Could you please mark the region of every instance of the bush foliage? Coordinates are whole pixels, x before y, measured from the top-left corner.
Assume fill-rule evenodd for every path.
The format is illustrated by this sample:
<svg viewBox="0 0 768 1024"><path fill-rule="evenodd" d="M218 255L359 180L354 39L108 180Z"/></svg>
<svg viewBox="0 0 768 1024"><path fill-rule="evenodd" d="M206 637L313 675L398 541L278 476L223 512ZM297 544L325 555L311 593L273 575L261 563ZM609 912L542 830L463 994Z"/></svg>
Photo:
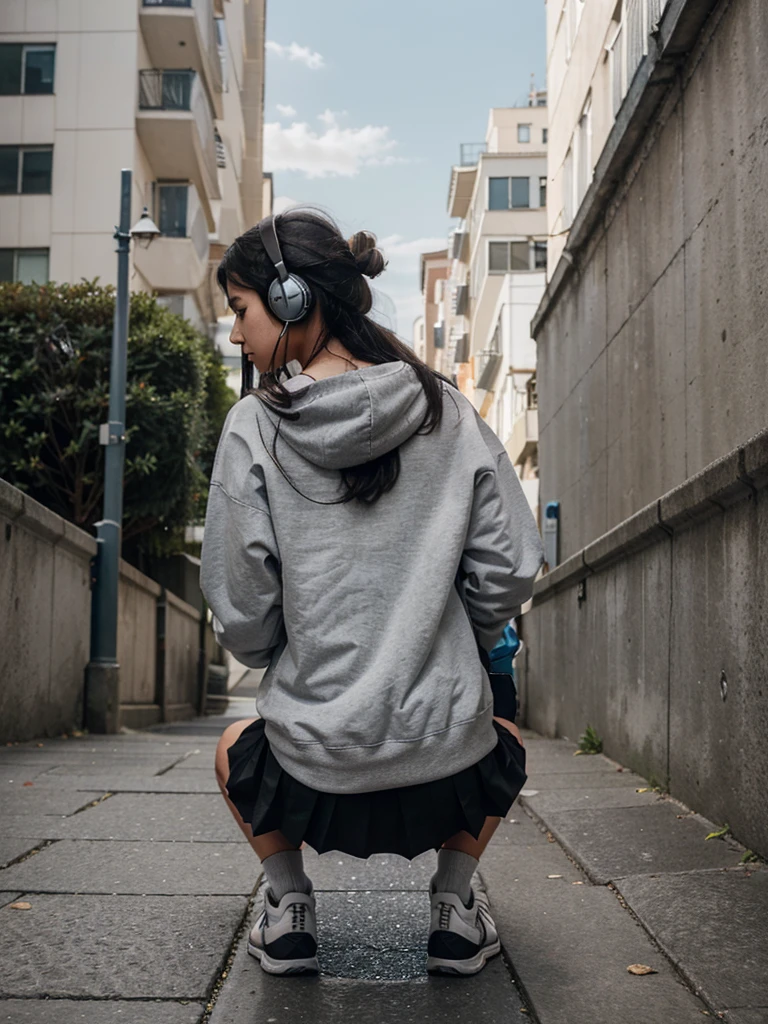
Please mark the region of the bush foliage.
<svg viewBox="0 0 768 1024"><path fill-rule="evenodd" d="M0 284L0 476L80 527L89 530L102 516L104 451L98 440L99 424L108 420L110 361L115 289L84 281L78 284L44 285ZM227 386L221 360L205 337L146 293L131 295L126 400L126 446L123 539L131 550L162 556L182 549L184 525L202 521L207 495L207 484L221 427L235 396Z"/></svg>

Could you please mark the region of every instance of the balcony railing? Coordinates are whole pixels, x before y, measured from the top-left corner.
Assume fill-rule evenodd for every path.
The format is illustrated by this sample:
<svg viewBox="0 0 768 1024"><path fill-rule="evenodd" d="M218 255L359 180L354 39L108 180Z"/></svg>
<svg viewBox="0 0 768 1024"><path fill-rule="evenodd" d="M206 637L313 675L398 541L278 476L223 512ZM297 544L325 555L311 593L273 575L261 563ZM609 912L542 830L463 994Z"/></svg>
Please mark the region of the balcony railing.
<svg viewBox="0 0 768 1024"><path fill-rule="evenodd" d="M473 166L478 163L479 156L487 152L487 143L481 143L460 144L460 166Z"/></svg>
<svg viewBox="0 0 768 1024"><path fill-rule="evenodd" d="M139 108L146 111L191 112L199 139L200 149L210 187L217 179L214 121L206 93L196 72L192 70L146 69L139 71Z"/></svg>
<svg viewBox="0 0 768 1024"><path fill-rule="evenodd" d="M143 7L179 7L192 8L192 0L143 0Z"/></svg>
<svg viewBox="0 0 768 1024"><path fill-rule="evenodd" d="M624 6L624 15L609 48L611 61L611 82L613 105L613 115L616 116L635 75L648 51L650 34L655 31L669 0L627 0Z"/></svg>
<svg viewBox="0 0 768 1024"><path fill-rule="evenodd" d="M193 85L197 76L193 70L169 70L147 69L139 71L139 108L145 110L176 110L191 111Z"/></svg>

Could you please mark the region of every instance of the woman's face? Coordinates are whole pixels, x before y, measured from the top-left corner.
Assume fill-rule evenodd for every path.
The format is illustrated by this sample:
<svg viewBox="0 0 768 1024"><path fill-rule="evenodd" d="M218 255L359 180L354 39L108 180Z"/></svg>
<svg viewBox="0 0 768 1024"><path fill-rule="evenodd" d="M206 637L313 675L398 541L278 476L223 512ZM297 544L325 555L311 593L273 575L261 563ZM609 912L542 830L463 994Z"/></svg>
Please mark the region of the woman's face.
<svg viewBox="0 0 768 1024"><path fill-rule="evenodd" d="M234 344L239 345L261 374L268 370L283 324L271 315L257 292L230 281L227 285L228 302L235 315L235 320L230 336L230 341ZM275 364L279 365L283 360L283 349L284 339L276 355Z"/></svg>

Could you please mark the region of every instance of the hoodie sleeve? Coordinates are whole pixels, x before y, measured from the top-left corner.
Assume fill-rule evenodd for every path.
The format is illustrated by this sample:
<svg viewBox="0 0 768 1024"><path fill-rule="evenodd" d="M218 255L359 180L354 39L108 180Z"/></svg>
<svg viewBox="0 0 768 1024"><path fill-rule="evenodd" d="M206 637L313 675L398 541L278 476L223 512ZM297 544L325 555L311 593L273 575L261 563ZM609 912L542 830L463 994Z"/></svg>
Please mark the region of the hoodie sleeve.
<svg viewBox="0 0 768 1024"><path fill-rule="evenodd" d="M461 563L466 601L481 644L489 652L501 637L508 622L519 613L521 605L532 596L534 580L543 562L543 548L535 520L507 452L484 422L481 428L495 461L495 469L484 468L476 473L471 517Z"/></svg>
<svg viewBox="0 0 768 1024"><path fill-rule="evenodd" d="M220 483L212 482L207 507L201 563L200 586L213 614L213 627L217 641L243 664L253 668L268 666L274 651L286 638L282 610L282 591L280 559L269 512L236 499L227 492Z"/></svg>

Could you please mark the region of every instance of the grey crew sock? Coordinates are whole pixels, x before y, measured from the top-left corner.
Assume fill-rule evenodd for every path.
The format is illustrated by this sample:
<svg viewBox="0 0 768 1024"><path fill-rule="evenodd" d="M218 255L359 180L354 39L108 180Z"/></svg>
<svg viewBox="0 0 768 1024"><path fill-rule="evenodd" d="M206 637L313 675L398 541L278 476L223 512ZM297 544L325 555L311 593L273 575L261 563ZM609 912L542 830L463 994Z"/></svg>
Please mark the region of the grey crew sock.
<svg viewBox="0 0 768 1024"><path fill-rule="evenodd" d="M461 851L441 848L438 852L437 859L438 864L436 873L431 878L431 891L451 892L457 894L466 907L469 903L471 898L471 879L479 863L478 859Z"/></svg>
<svg viewBox="0 0 768 1024"><path fill-rule="evenodd" d="M303 860L303 854L301 850L286 850L271 855L264 859L262 863L269 887L277 904L287 892L299 892L310 893L311 881L304 871Z"/></svg>

